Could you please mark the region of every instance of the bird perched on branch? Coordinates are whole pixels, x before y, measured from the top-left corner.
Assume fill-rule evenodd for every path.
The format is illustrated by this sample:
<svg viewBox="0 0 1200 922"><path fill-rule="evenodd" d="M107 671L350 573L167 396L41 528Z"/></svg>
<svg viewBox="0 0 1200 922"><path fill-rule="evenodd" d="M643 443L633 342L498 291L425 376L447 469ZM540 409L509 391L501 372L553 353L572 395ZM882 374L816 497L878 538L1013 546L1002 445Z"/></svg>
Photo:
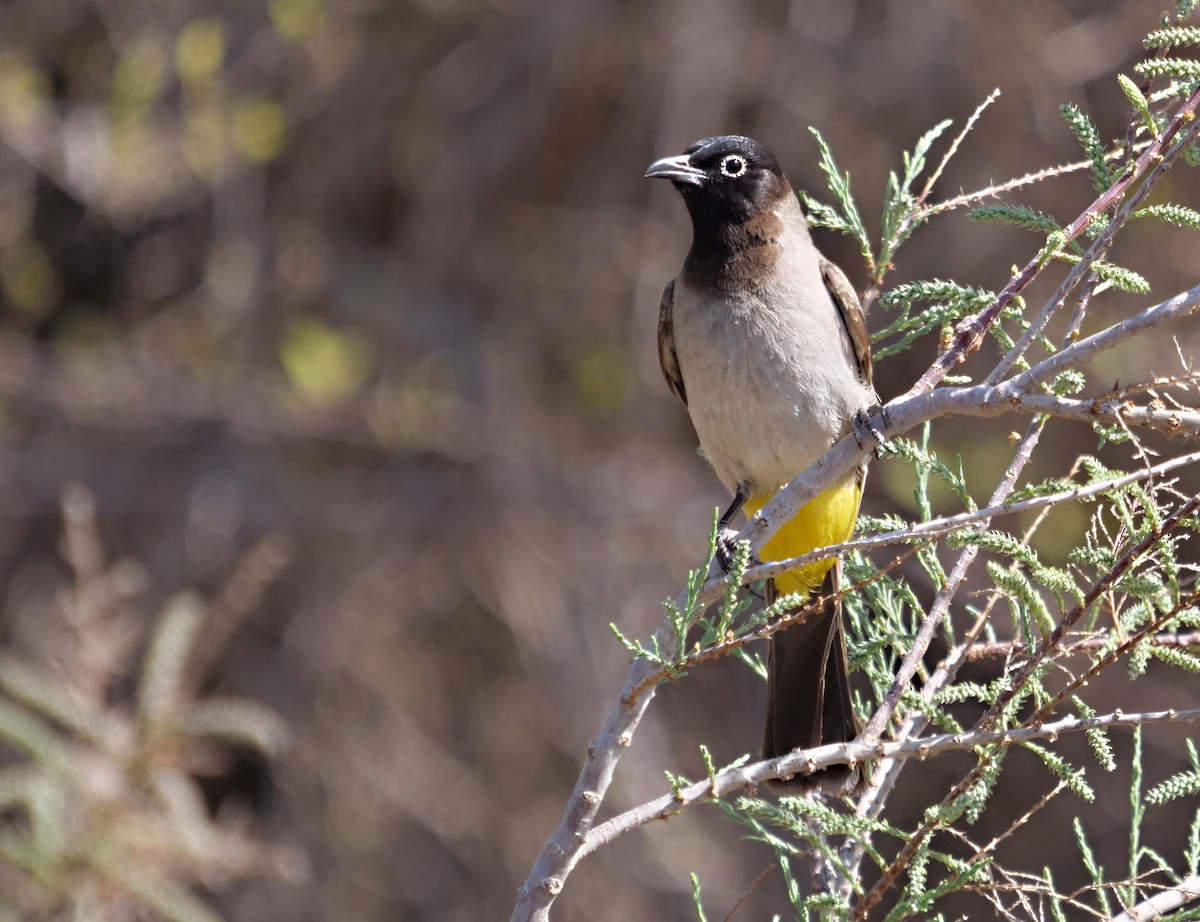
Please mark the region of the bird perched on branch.
<svg viewBox="0 0 1200 922"><path fill-rule="evenodd" d="M703 452L734 500L719 521L724 542L734 533L728 527L739 509L752 517L779 488L819 459L875 401L868 331L859 299L843 273L815 249L801 205L773 154L757 141L740 135L703 138L678 155L653 162L644 175L670 180L688 206L694 238L679 275L665 287L660 306L658 336L661 365L669 387L687 407ZM771 636L768 657L768 706L763 757L855 738L859 730L852 704L840 605L831 604ZM849 539L857 517L865 473L862 466L809 502L763 546L763 561L782 560ZM810 599L837 582L836 561L826 560L794 568L773 578L773 593L795 593ZM815 783L834 793L851 794L861 786L858 767L834 767L810 776L794 776L789 787L803 790Z"/></svg>

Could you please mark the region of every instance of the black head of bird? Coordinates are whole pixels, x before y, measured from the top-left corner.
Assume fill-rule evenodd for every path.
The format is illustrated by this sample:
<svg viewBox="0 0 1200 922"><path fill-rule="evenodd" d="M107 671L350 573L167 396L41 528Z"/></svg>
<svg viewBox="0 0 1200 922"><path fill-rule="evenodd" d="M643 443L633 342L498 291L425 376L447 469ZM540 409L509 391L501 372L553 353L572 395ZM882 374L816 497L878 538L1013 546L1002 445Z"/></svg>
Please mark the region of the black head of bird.
<svg viewBox="0 0 1200 922"><path fill-rule="evenodd" d="M758 141L744 136L717 136L696 141L680 155L655 161L646 171L646 177L669 179L683 198L695 224L744 222L774 208L781 198L792 192L774 154Z"/></svg>

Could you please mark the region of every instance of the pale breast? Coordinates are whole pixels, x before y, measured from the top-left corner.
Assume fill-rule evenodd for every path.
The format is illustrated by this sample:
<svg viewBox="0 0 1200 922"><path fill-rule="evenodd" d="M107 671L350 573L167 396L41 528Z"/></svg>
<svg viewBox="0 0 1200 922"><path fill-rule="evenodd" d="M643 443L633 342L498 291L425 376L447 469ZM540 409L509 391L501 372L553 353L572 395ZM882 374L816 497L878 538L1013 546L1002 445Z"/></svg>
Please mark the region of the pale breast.
<svg viewBox="0 0 1200 922"><path fill-rule="evenodd" d="M703 450L721 481L731 491L746 485L756 492L776 489L819 458L835 440L847 431L853 413L868 404L868 391L858 377L848 336L816 267L814 249L812 266L780 266L779 281L760 291L729 294L691 289L682 278L675 288L674 334L680 369L686 387L689 411Z"/></svg>

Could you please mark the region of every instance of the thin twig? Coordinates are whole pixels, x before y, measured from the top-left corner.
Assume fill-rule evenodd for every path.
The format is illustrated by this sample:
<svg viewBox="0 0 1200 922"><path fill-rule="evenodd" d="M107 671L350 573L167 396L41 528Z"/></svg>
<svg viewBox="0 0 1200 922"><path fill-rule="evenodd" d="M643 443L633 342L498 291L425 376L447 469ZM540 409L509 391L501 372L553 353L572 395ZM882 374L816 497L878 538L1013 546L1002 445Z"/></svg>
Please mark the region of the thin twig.
<svg viewBox="0 0 1200 922"><path fill-rule="evenodd" d="M962 650L962 656L968 661L977 661L1000 657L1021 657L1029 654L1032 648L1027 643L1018 641L998 641L980 644L974 644ZM1187 648L1200 646L1200 630L1183 634L1160 634L1152 636L1145 642L1151 646L1170 648ZM1111 638L1106 635L1098 635L1075 640L1065 640L1059 645L1058 653L1093 652L1100 650L1111 644Z"/></svg>
<svg viewBox="0 0 1200 922"><path fill-rule="evenodd" d="M770 875L774 871L776 866L770 863L746 889L740 896L730 911L722 922L730 922L739 909L743 904L758 888Z"/></svg>
<svg viewBox="0 0 1200 922"><path fill-rule="evenodd" d="M1004 194L1026 186L1089 168L1092 164L1090 160L1082 160L1071 163L1046 168L1029 173L1011 180L968 193L964 193L927 207L920 214L921 218L925 219L991 198L997 198Z"/></svg>
<svg viewBox="0 0 1200 922"><path fill-rule="evenodd" d="M936 209L926 209L922 207L931 193L934 186L966 138L974 128L985 110L1002 94L999 88L994 88L984 101L978 105L966 122L961 132L957 135L936 167L931 172L924 187L915 202L919 209L913 215L909 224L924 220L936 213Z"/></svg>

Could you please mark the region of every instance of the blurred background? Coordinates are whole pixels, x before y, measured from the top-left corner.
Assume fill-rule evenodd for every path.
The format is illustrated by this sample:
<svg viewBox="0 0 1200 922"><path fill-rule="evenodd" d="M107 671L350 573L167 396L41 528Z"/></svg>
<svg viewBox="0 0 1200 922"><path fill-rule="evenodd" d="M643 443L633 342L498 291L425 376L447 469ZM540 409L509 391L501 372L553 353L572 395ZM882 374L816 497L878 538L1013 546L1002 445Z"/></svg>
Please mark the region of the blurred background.
<svg viewBox="0 0 1200 922"><path fill-rule="evenodd" d="M751 133L774 149L794 183L825 199L809 124L819 127L852 179L868 226L876 226L885 179L920 134L945 117L959 127L994 87L1003 91L939 184L935 199L1081 156L1057 109L1069 100L1093 116L1104 137L1125 136L1125 104L1113 76L1130 70L1164 5L1146 0L1044 0L966 5L938 0L268 0L9 0L0 12L0 640L21 658L53 664L55 602L73 581L61 548L63 492L80 485L94 497L96 529L105 562L135 561L145 577L121 604L148 625L168 597L187 588L218 599L250 556L269 547L271 563L202 675L203 689L267 703L289 723L291 747L274 763L233 751L206 780L212 809L240 809L259 838L298 849L308 870L283 879L257 874L212 885L205 898L228 919L507 919L516 890L557 820L585 750L622 682L628 659L607 624L644 638L703 553L714 507L727 499L699 456L684 412L661 381L653 338L659 294L689 245L687 215L668 185L643 180L644 166L708 134ZM691 919L688 871L698 871L718 919L772 859L712 811L632 835L586 861L571 879L556 919ZM742 668L722 662L661 693L617 775L610 806L623 809L664 791L663 768L700 775L699 741L723 763L758 747L763 690ZM892 281L936 276L996 289L1035 251L1037 237L954 214L925 227L901 253ZM1114 257L1148 275L1161 297L1194 283L1199 259L1191 232L1130 229ZM970 482L990 493L1016 419L954 429ZM1028 191L1023 200L1068 221L1093 197L1086 173ZM866 497L869 511L912 513L911 479L878 463ZM903 392L936 351L930 340L876 369L882 396ZM1061 472L1096 441L1084 427L1066 427L1035 473ZM1159 352L1126 353L1098 372L1105 382L1173 361L1166 338ZM861 260L848 242L820 232L817 242L863 286ZM945 781L949 769L930 764L906 779L914 792ZM1175 170L1160 196L1197 204L1184 171ZM1127 767L1109 782L1111 816L1125 816ZM777 873L745 915L781 908ZM1097 306L1098 318L1150 301L1118 295Z"/></svg>

